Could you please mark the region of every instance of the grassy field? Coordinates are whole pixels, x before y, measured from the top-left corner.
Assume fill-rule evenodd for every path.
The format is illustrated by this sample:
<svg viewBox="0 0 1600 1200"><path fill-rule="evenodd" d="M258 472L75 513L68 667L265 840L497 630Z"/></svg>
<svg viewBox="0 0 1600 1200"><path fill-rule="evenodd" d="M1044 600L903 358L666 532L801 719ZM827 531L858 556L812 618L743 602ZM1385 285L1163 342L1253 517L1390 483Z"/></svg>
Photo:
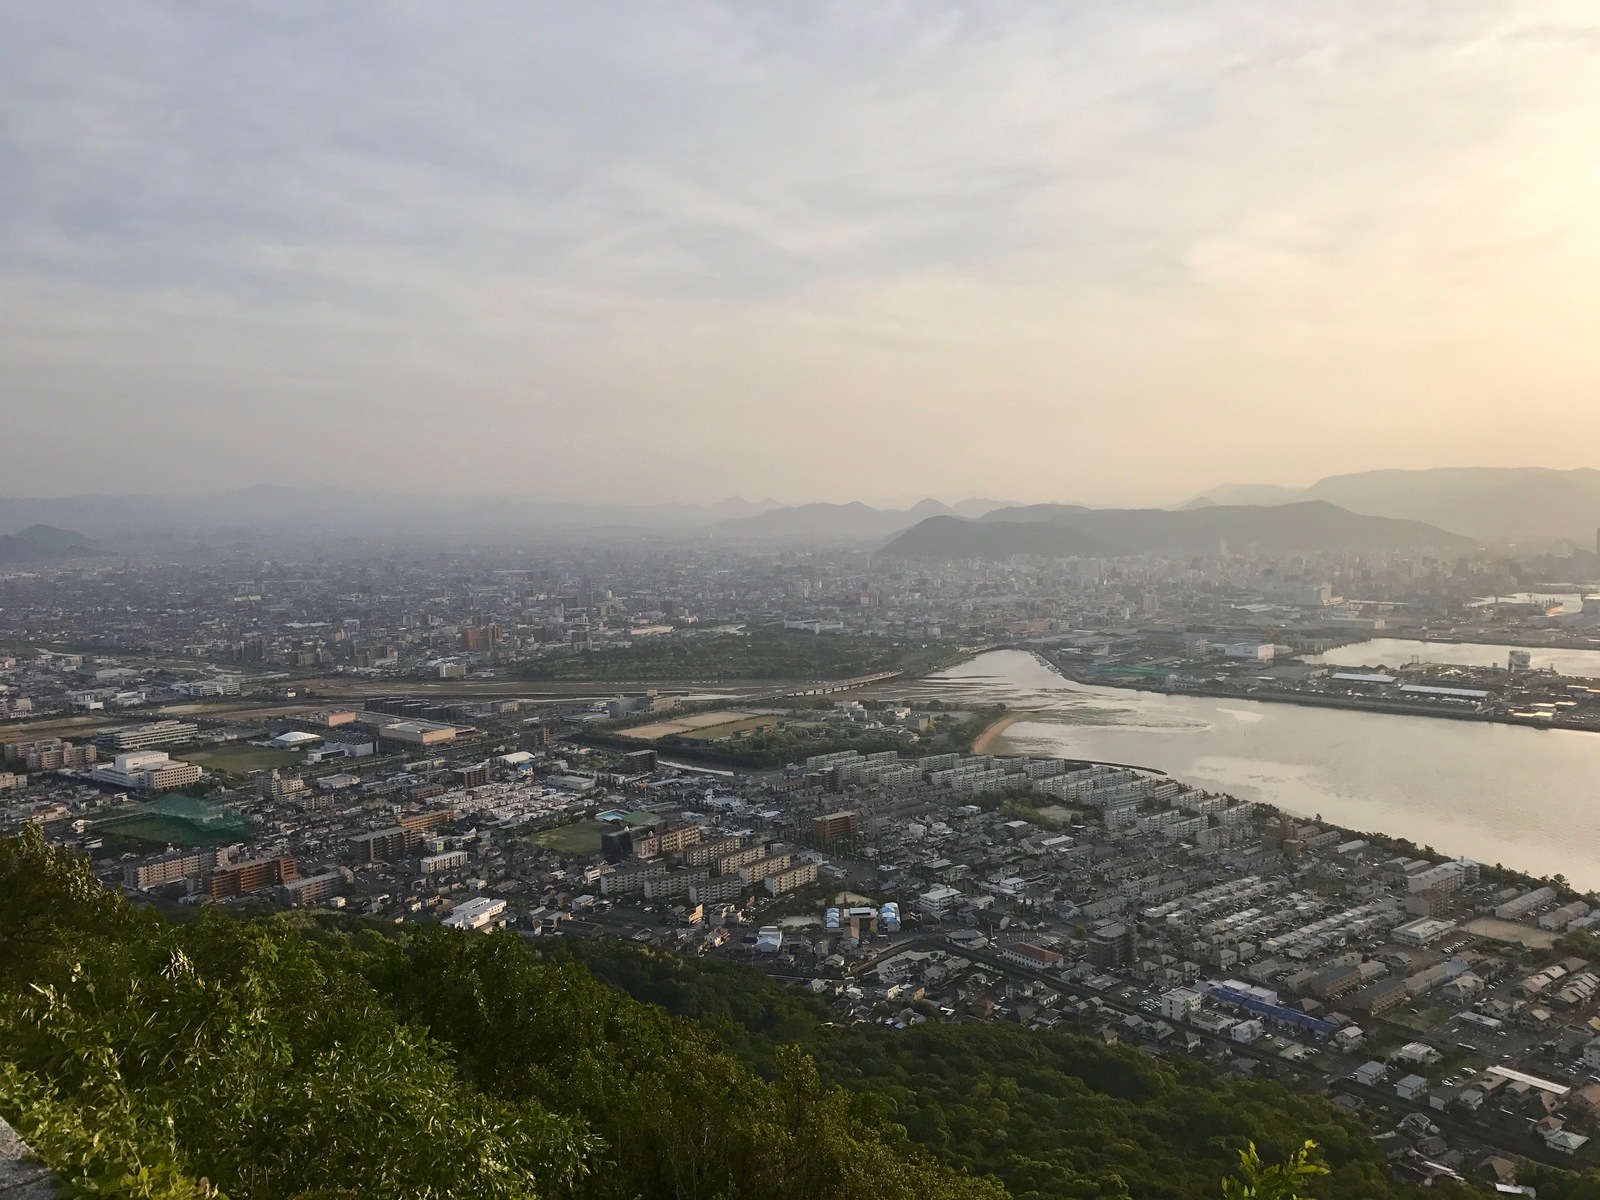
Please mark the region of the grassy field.
<svg viewBox="0 0 1600 1200"><path fill-rule="evenodd" d="M73 716L21 721L6 726L0 740L6 742L19 742L30 741L43 736L58 736L77 741L85 740L101 729L132 723L130 721L90 716Z"/></svg>
<svg viewBox="0 0 1600 1200"><path fill-rule="evenodd" d="M296 752L275 750L243 743L238 743L201 750L181 752L181 757L208 770L244 774L258 770L283 769L297 765L301 756Z"/></svg>
<svg viewBox="0 0 1600 1200"><path fill-rule="evenodd" d="M613 828L609 823L588 819L540 831L531 836L530 840L536 844L568 856L579 857L599 853L601 846L601 834Z"/></svg>
<svg viewBox="0 0 1600 1200"><path fill-rule="evenodd" d="M686 740L720 741L742 734L748 734L777 728L778 719L770 715L750 715L725 723L697 730L686 736Z"/></svg>
<svg viewBox="0 0 1600 1200"><path fill-rule="evenodd" d="M1453 1010L1443 1005L1422 1003L1409 1005L1385 1014L1385 1019L1393 1024L1424 1033L1432 1031L1453 1015Z"/></svg>

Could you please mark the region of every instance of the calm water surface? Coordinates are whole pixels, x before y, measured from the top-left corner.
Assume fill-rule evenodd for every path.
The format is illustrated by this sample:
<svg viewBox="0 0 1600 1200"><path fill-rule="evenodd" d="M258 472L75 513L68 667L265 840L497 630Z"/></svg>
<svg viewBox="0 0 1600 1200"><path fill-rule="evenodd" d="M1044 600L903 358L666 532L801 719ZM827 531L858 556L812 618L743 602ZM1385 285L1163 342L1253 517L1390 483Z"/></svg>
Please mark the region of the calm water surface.
<svg viewBox="0 0 1600 1200"><path fill-rule="evenodd" d="M1550 730L1090 687L1070 683L1028 653L996 650L895 693L972 704L1002 702L1029 715L1009 728L994 749L1000 753L1089 758L1157 768L1187 782L1351 828L1404 837L1438 850L1543 875L1559 873L1585 888L1600 888L1600 734Z"/></svg>

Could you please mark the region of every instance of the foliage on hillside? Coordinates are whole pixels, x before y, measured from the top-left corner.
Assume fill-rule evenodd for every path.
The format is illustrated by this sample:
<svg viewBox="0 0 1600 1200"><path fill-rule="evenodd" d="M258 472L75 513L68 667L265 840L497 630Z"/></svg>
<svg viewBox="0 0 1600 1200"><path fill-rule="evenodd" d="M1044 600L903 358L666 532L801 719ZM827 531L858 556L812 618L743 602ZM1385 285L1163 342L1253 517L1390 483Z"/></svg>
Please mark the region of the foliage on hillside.
<svg viewBox="0 0 1600 1200"><path fill-rule="evenodd" d="M702 633L644 638L627 647L545 657L517 666L517 670L524 678L546 680L646 682L653 681L833 680L897 670L910 674L924 673L960 661L965 652L948 646L922 646L860 636L831 634L818 635L763 626L741 633Z"/></svg>
<svg viewBox="0 0 1600 1200"><path fill-rule="evenodd" d="M700 962L627 943L565 941L544 953L559 958L570 954L605 982L719 1030L731 1051L762 1069L778 1044L797 1041L814 1057L823 1080L884 1098L891 1118L947 1164L999 1178L1019 1200L1081 1200L1128 1196L1149 1200L1211 1197L1252 1141L1268 1161L1281 1162L1314 1138L1332 1173L1305 1184L1306 1194L1335 1200L1380 1200L1405 1194L1391 1180L1384 1156L1355 1119L1322 1099L1297 1094L1276 1083L1219 1078L1208 1067L1183 1060L1161 1063L1124 1046L1108 1046L1074 1034L1032 1031L1010 1024L968 1025L928 1024L905 1030L828 1024L818 1006L758 974L728 964Z"/></svg>
<svg viewBox="0 0 1600 1200"><path fill-rule="evenodd" d="M78 1195L163 1200L207 1196L247 1200L496 1200L529 1197L824 1200L1003 1200L1006 1186L1018 1198L1213 1198L1253 1142L1267 1163L1280 1163L1314 1137L1331 1173L1297 1180L1307 1195L1335 1200L1395 1197L1381 1153L1347 1114L1272 1084L1220 1079L1198 1064L1157 1062L1127 1048L1007 1026L840 1027L817 1004L735 964L698 962L621 942L549 942L533 953L515 934L463 935L433 927L399 933L286 917L248 923L212 909L181 925L124 902L33 833L0 841L0 1109Z"/></svg>
<svg viewBox="0 0 1600 1200"><path fill-rule="evenodd" d="M1600 1200L1600 1173L1593 1170L1577 1173L1530 1161L1518 1173L1518 1184L1534 1188L1540 1200Z"/></svg>
<svg viewBox="0 0 1600 1200"><path fill-rule="evenodd" d="M960 1175L920 1154L872 1104L825 1085L803 1051L780 1050L770 1081L745 1068L698 1027L608 989L575 964L536 964L513 933L466 937L433 927L408 939L297 928L286 919L250 924L211 910L181 926L124 903L32 834L0 842L0 1115L12 1122L79 1196L179 1198L220 1194L238 1200L420 1200L596 1197L999 1200L1000 1187Z"/></svg>

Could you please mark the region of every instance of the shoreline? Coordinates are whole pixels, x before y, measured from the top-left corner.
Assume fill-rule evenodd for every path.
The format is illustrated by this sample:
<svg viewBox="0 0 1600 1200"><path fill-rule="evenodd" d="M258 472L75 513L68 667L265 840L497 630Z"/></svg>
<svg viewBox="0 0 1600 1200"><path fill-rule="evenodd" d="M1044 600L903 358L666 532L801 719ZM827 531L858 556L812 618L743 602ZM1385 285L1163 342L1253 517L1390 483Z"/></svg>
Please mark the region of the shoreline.
<svg viewBox="0 0 1600 1200"><path fill-rule="evenodd" d="M1582 733L1600 733L1595 727L1550 720L1517 717L1512 715L1461 710L1446 710L1383 700L1220 687L1184 688L1145 686L1130 682L1083 678L1061 671L1062 677L1079 686L1108 688L1177 697L1227 699L1371 713L1377 715L1412 717L1503 725L1537 730Z"/></svg>
<svg viewBox="0 0 1600 1200"><path fill-rule="evenodd" d="M999 718L983 730L973 742L969 753L973 755L979 755L988 753L991 745L1006 729L1021 718L1021 714L1009 714Z"/></svg>
<svg viewBox="0 0 1600 1200"><path fill-rule="evenodd" d="M1116 763L1133 770L1164 776L1232 796L1247 803L1256 804L1301 820L1317 822L1326 828L1335 829L1353 839L1363 839L1389 845L1409 845L1423 850L1423 835L1407 835L1389 831L1382 826L1363 828L1364 823L1347 823L1326 818L1311 809L1299 810L1275 795L1253 800L1238 796L1223 786L1188 780L1183 772L1131 763ZM1103 688L1108 691L1126 690L1199 699L1217 698L1267 701L1261 696L1220 697L1215 693L1172 691L1147 687L1105 684L1078 679L1035 649L1008 646L999 649L1024 652L1074 688ZM1492 864L1480 857L1481 865L1497 867L1509 877L1528 882L1532 886L1551 883L1554 876L1542 876L1535 872L1501 860ZM1592 880L1577 881L1569 878L1565 887L1570 893L1600 901L1600 883ZM1468 716L1482 724L1520 725L1515 721L1504 721ZM1438 713L1379 713L1378 715L1444 716ZM1092 761L1052 752L1051 757L1059 757L1074 761ZM1590 732L1557 725L1555 729L1575 732ZM1027 720L1029 713L1012 714L1015 720ZM1549 725L1541 723L1532 728L1549 729ZM1435 850L1435 854L1448 855L1452 852ZM1451 714L1458 720L1467 714Z"/></svg>
<svg viewBox="0 0 1600 1200"><path fill-rule="evenodd" d="M1572 642L1532 641L1513 640L1504 635L1486 634L1472 634L1451 636L1418 632L1407 633L1402 630L1383 630L1368 635L1347 644L1378 640L1415 641L1429 644L1502 646L1514 649L1588 651L1600 650L1600 646L1590 643L1576 645Z"/></svg>

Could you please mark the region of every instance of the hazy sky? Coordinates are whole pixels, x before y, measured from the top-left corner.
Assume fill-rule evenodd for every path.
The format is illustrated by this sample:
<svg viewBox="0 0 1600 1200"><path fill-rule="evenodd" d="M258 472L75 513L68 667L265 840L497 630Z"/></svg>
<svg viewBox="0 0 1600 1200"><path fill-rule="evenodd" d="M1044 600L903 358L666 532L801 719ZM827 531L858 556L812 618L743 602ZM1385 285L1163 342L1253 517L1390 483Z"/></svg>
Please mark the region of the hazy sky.
<svg viewBox="0 0 1600 1200"><path fill-rule="evenodd" d="M0 0L0 493L193 490L266 481L558 497L843 499L919 495L1164 503L1223 480L1306 483L1324 474L1390 465L1600 465L1600 8L1584 3L1273 3L823 4L167 3Z"/></svg>

